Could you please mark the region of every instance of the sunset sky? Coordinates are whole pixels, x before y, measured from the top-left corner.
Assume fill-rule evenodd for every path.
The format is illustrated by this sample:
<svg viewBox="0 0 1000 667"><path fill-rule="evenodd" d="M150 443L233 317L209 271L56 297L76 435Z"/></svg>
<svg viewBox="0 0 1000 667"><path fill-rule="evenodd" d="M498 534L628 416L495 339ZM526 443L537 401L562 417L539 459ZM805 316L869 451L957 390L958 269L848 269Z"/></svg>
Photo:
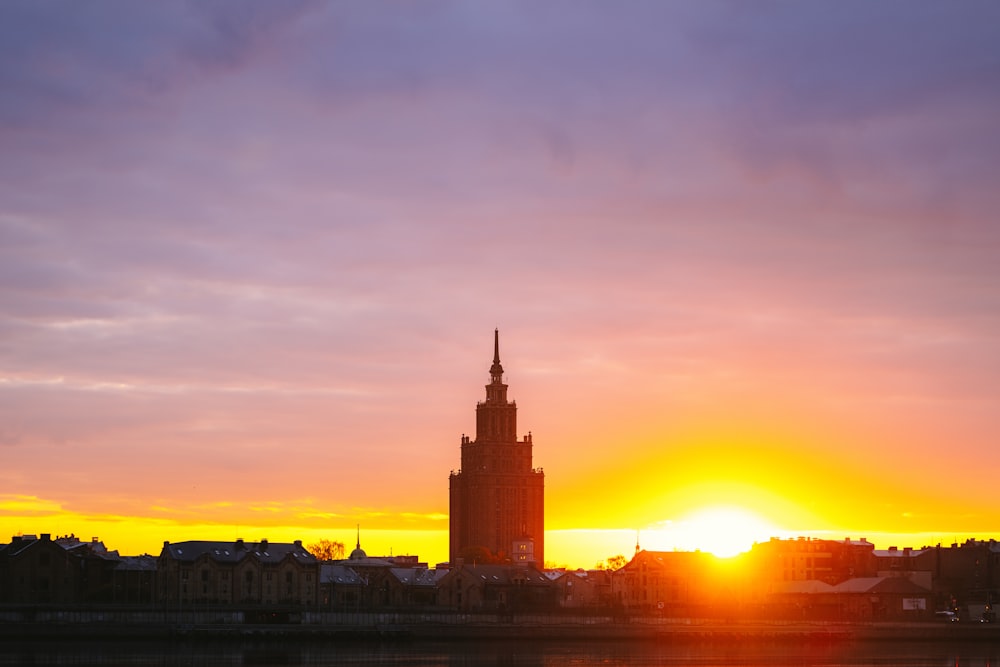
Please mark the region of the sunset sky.
<svg viewBox="0 0 1000 667"><path fill-rule="evenodd" d="M1000 6L997 2L835 1L174 2L6 0L0 4L0 543L22 532L95 536L124 554L159 553L163 540L356 540L372 555L413 553L432 563L447 559L448 481L488 383L495 327L520 434L533 433L534 464L546 470L546 557L556 565L584 566L636 548L716 550L773 536L866 537L882 549L1000 535Z"/></svg>

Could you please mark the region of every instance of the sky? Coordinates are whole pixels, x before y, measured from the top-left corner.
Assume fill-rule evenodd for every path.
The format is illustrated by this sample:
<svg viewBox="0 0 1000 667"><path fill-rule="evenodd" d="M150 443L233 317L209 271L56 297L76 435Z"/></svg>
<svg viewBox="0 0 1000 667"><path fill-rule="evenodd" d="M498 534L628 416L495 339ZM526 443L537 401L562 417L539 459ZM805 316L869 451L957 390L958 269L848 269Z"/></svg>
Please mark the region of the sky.
<svg viewBox="0 0 1000 667"><path fill-rule="evenodd" d="M1000 535L1000 260L1000 4L974 1L685 1L172 2L7 0L0 4L0 543L18 534L93 535L124 554L159 553L163 540L338 540L374 555L413 553L432 563L447 559L448 475L460 466L460 437L475 433L475 404L485 398L495 328L521 435L532 432L535 465L546 470L546 557L555 565L584 567L636 548L722 550L774 537L866 538L885 549Z"/></svg>

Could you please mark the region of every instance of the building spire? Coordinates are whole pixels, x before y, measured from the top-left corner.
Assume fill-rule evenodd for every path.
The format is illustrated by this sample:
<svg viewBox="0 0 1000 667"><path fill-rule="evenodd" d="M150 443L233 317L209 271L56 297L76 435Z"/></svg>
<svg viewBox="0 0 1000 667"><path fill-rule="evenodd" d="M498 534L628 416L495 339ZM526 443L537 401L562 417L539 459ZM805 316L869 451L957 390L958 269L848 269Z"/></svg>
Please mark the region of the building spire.
<svg viewBox="0 0 1000 667"><path fill-rule="evenodd" d="M357 524L357 544L356 548L352 551L349 557L349 560L353 561L365 559L367 558L367 554L361 549L360 542L360 524Z"/></svg>
<svg viewBox="0 0 1000 667"><path fill-rule="evenodd" d="M491 367L490 372L493 381L498 383L501 382L501 377L503 373L503 368L500 362L499 353L499 348L498 329L495 329L494 354L493 363Z"/></svg>

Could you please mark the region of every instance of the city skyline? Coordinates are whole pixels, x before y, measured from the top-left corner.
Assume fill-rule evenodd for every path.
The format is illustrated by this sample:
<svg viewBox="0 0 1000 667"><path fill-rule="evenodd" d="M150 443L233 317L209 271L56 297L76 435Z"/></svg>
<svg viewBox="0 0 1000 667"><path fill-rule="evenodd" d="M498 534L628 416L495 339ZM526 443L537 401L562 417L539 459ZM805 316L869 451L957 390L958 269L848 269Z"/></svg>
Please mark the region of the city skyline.
<svg viewBox="0 0 1000 667"><path fill-rule="evenodd" d="M979 2L651 3L218 3L14 2L0 4L0 428L0 541L20 533L95 535L123 553L158 552L163 540L353 541L357 524L368 553L416 553L431 563L448 560L448 474L459 468L461 437L473 433L494 329L504 333L504 366L522 431L535 437L534 464L545 470L546 561L577 567L643 548L730 551L770 537L866 538L883 548L1000 536L989 480L1000 467L1000 236L999 211L1000 7Z"/></svg>

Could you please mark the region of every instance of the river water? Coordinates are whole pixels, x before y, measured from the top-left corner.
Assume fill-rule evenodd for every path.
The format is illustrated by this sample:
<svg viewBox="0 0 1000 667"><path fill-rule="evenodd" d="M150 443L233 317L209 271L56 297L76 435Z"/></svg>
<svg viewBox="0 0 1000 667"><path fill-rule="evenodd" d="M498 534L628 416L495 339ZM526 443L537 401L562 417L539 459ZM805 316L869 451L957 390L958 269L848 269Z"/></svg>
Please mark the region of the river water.
<svg viewBox="0 0 1000 667"><path fill-rule="evenodd" d="M85 667L218 667L241 666L266 667L323 667L387 665L393 667L587 667L690 666L707 667L834 666L879 667L1000 667L1000 644L980 642L969 644L914 642L831 643L814 645L782 642L772 644L680 645L650 642L480 642L466 641L450 643L408 642L377 643L273 642L108 642L100 641L33 643L7 641L0 645L0 666L26 667L49 665L69 665Z"/></svg>

